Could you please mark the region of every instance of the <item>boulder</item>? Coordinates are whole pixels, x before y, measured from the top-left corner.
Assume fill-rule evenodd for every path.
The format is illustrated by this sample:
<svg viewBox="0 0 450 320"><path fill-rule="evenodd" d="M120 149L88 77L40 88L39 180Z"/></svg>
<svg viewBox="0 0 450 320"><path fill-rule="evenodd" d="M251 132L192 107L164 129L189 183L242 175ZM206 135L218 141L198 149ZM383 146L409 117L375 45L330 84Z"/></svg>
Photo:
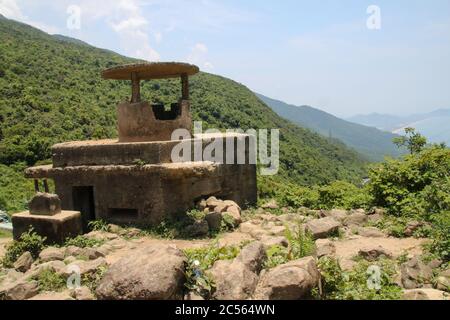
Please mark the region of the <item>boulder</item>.
<svg viewBox="0 0 450 320"><path fill-rule="evenodd" d="M346 217L347 217L348 213L346 210L340 209L333 209L325 213L325 217L331 217L338 221L343 222Z"/></svg>
<svg viewBox="0 0 450 320"><path fill-rule="evenodd" d="M402 300L447 300L449 296L446 292L434 289L426 288L428 289L415 289L405 290L402 297Z"/></svg>
<svg viewBox="0 0 450 320"><path fill-rule="evenodd" d="M97 248L85 247L87 248L83 248L79 254L79 256L85 257L90 260L94 260L101 257L105 257L105 254L103 253Z"/></svg>
<svg viewBox="0 0 450 320"><path fill-rule="evenodd" d="M406 289L410 289L421 288L425 284L430 283L433 276L433 272L431 268L427 265L422 262L418 257L414 257L401 265L401 280L402 286Z"/></svg>
<svg viewBox="0 0 450 320"><path fill-rule="evenodd" d="M326 256L332 256L336 253L336 249L335 245L331 240L327 239L319 239L315 241L316 249L316 256L319 258Z"/></svg>
<svg viewBox="0 0 450 320"><path fill-rule="evenodd" d="M72 245L67 247L66 248L65 253L65 257L74 256L72 257L80 256L82 254L83 250L83 248L80 248Z"/></svg>
<svg viewBox="0 0 450 320"><path fill-rule="evenodd" d="M373 227L356 227L358 228L356 230L358 234L364 237L370 237L377 238L386 237L386 236L382 231L377 228Z"/></svg>
<svg viewBox="0 0 450 320"><path fill-rule="evenodd" d="M317 268L316 262L313 257L306 257L301 259L292 261L288 263L278 266L262 274L256 288L253 298L257 300L297 300L305 298L309 296L313 288L317 286L319 279L319 272Z"/></svg>
<svg viewBox="0 0 450 320"><path fill-rule="evenodd" d="M205 220L198 220L193 223L192 224L185 227L185 234L191 237L201 237L205 236L209 233L209 229L208 222Z"/></svg>
<svg viewBox="0 0 450 320"><path fill-rule="evenodd" d="M241 212L241 211L238 205L236 203L235 205L227 206L226 211L222 213L222 216L227 215L231 217L233 222L233 226L236 227L237 227L242 223Z"/></svg>
<svg viewBox="0 0 450 320"><path fill-rule="evenodd" d="M376 223L382 220L383 218L383 216L379 214L373 214L368 216L368 221L372 223Z"/></svg>
<svg viewBox="0 0 450 320"><path fill-rule="evenodd" d="M306 223L305 229L310 232L315 239L326 238L332 235L338 231L341 224L332 217L325 217L327 218L315 219L310 221Z"/></svg>
<svg viewBox="0 0 450 320"><path fill-rule="evenodd" d="M378 259L379 257L392 258L392 253L383 247L378 245L374 245L372 246L368 246L360 249L358 255L362 257L368 261L374 261Z"/></svg>
<svg viewBox="0 0 450 320"><path fill-rule="evenodd" d="M215 262L214 266L208 271L214 281L216 286L216 290L213 295L213 299L224 300L242 300L250 298L254 291L258 280L258 274L261 269L266 257L264 246L261 242L253 242L242 249L239 255L232 261L219 260Z"/></svg>
<svg viewBox="0 0 450 320"><path fill-rule="evenodd" d="M25 272L29 270L33 262L33 258L30 252L26 251L18 258L14 264L14 269L20 272Z"/></svg>
<svg viewBox="0 0 450 320"><path fill-rule="evenodd" d="M39 258L41 262L45 262L59 260L64 260L66 248L48 247L41 251L40 255L39 253Z"/></svg>
<svg viewBox="0 0 450 320"><path fill-rule="evenodd" d="M183 287L185 280L184 274L186 259L185 255L176 247L165 245L151 245L139 250L135 250L112 265L110 269L105 273L96 290L96 294L99 299L112 300L159 300L178 299L182 298Z"/></svg>
<svg viewBox="0 0 450 320"><path fill-rule="evenodd" d="M276 201L276 200L273 199L271 200L265 204L261 206L261 208L266 209L278 209L279 207Z"/></svg>
<svg viewBox="0 0 450 320"><path fill-rule="evenodd" d="M48 301L67 300L74 300L69 291L65 290L67 291L57 292L44 292L40 293L29 299L27 300L44 300Z"/></svg>
<svg viewBox="0 0 450 320"><path fill-rule="evenodd" d="M419 229L419 228L423 226L423 223L416 221L410 221L412 222L408 222L405 228L404 233L405 236L409 237L413 236L414 232Z"/></svg>
<svg viewBox="0 0 450 320"><path fill-rule="evenodd" d="M33 265L25 274L26 279L30 280L31 279L39 275L39 273L40 273L45 270L49 270L55 273L60 274L65 274L67 266L66 265L63 261L55 260L56 261L51 261L36 265Z"/></svg>
<svg viewBox="0 0 450 320"><path fill-rule="evenodd" d="M82 286L78 288L72 290L71 295L71 296L77 300L95 300L95 297L89 288L85 286Z"/></svg>
<svg viewBox="0 0 450 320"><path fill-rule="evenodd" d="M264 247L267 249L274 246L287 247L288 247L289 244L287 239L283 236L262 236L260 240L261 243L263 243Z"/></svg>
<svg viewBox="0 0 450 320"><path fill-rule="evenodd" d="M353 225L361 226L365 224L368 220L368 216L364 213L356 211L347 216L344 220L344 225L348 226Z"/></svg>
<svg viewBox="0 0 450 320"><path fill-rule="evenodd" d="M222 221L222 215L221 213L211 212L207 214L206 213L205 220L207 221L209 229L213 231L218 231L221 229Z"/></svg>
<svg viewBox="0 0 450 320"><path fill-rule="evenodd" d="M8 282L5 284L0 285L0 300L25 300L30 298L38 294L39 290L38 283L35 281L30 281L24 277L12 282Z"/></svg>
<svg viewBox="0 0 450 320"><path fill-rule="evenodd" d="M206 200L206 204L207 206L210 210L214 210L215 207L222 204L223 202L217 199L216 197L212 196Z"/></svg>
<svg viewBox="0 0 450 320"><path fill-rule="evenodd" d="M66 276L70 276L75 268L79 268L80 275L94 274L99 268L106 267L108 265L105 259L101 257L94 260L86 261L82 260L78 260L73 262L67 266L64 273Z"/></svg>

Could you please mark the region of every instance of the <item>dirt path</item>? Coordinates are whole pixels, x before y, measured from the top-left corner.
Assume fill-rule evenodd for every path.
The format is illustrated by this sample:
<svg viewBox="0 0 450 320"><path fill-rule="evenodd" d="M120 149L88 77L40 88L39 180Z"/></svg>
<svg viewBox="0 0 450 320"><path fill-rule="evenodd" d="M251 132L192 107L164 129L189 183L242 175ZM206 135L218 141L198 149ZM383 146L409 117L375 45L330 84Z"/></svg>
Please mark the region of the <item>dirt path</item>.
<svg viewBox="0 0 450 320"><path fill-rule="evenodd" d="M350 239L339 240L335 242L336 250L336 255L341 263L341 267L348 270L352 268L355 263L353 259L358 253L360 249L370 246L381 246L392 253L394 258L396 258L406 252L413 255L418 255L422 254L422 246L426 241L426 239L406 238L402 239L394 238L375 238L355 236Z"/></svg>

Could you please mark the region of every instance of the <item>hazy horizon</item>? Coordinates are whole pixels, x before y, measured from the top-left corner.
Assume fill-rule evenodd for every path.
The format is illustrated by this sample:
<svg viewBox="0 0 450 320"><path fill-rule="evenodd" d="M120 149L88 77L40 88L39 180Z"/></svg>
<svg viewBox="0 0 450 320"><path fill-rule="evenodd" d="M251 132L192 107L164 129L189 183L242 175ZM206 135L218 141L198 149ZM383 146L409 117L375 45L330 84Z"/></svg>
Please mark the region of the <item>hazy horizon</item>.
<svg viewBox="0 0 450 320"><path fill-rule="evenodd" d="M124 55L152 61L184 61L196 64L204 71L224 76L244 84L252 90L293 105L309 105L343 118L364 114L408 115L450 108L450 60L450 2L443 0L429 2L417 1L348 1L344 6L340 1L330 0L319 3L311 1L231 1L204 0L200 1L118 0L112 1L64 0L60 1L0 0L0 13L9 18L30 24L52 34L60 34L82 40L94 46L111 50Z"/></svg>

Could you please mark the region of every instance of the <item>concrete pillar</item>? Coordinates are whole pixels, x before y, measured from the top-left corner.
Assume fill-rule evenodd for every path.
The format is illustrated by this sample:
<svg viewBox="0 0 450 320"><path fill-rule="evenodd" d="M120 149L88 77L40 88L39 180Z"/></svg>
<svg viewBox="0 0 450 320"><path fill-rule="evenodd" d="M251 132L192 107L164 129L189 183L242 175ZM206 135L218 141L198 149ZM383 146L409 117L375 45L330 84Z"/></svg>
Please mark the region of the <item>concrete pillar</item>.
<svg viewBox="0 0 450 320"><path fill-rule="evenodd" d="M188 76L187 74L183 74L181 75L182 87L182 99L185 100L189 100L189 83Z"/></svg>
<svg viewBox="0 0 450 320"><path fill-rule="evenodd" d="M140 80L137 73L136 72L132 72L131 74L132 86L132 94L131 103L136 103L140 102Z"/></svg>

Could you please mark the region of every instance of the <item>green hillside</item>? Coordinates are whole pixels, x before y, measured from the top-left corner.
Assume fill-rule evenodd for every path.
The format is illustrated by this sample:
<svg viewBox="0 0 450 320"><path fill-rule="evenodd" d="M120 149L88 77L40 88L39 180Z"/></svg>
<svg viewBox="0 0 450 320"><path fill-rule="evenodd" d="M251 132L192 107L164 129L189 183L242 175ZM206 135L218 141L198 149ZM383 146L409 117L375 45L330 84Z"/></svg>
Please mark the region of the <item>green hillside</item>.
<svg viewBox="0 0 450 320"><path fill-rule="evenodd" d="M307 128L327 137L332 137L340 140L350 147L353 148L373 161L382 161L385 156L397 157L403 153L392 143L392 139L397 135L374 128L350 122L336 117L320 110L307 106L296 106L287 104L283 102L266 97L262 95L257 96L275 111L279 115L284 118L288 119L302 127Z"/></svg>
<svg viewBox="0 0 450 320"><path fill-rule="evenodd" d="M23 192L16 196L13 190L24 190L22 181L17 173L25 167L50 158L50 146L60 141L107 138L116 136L116 124L115 107L118 101L127 99L130 92L129 83L101 80L100 71L111 66L137 61L106 50L98 49L76 41L69 41L65 38L51 36L29 26L8 19L0 19L0 173L0 209L16 210L22 207L28 196ZM281 170L277 179L287 180L303 185L323 184L340 179L358 181L365 172L365 163L357 154L338 142L332 142L315 133L297 126L279 117L244 86L233 81L216 75L202 73L192 78L191 93L194 120L204 120L204 126L223 128L281 128ZM152 101L173 102L178 98L180 89L178 80L143 82L142 94L144 98Z"/></svg>

